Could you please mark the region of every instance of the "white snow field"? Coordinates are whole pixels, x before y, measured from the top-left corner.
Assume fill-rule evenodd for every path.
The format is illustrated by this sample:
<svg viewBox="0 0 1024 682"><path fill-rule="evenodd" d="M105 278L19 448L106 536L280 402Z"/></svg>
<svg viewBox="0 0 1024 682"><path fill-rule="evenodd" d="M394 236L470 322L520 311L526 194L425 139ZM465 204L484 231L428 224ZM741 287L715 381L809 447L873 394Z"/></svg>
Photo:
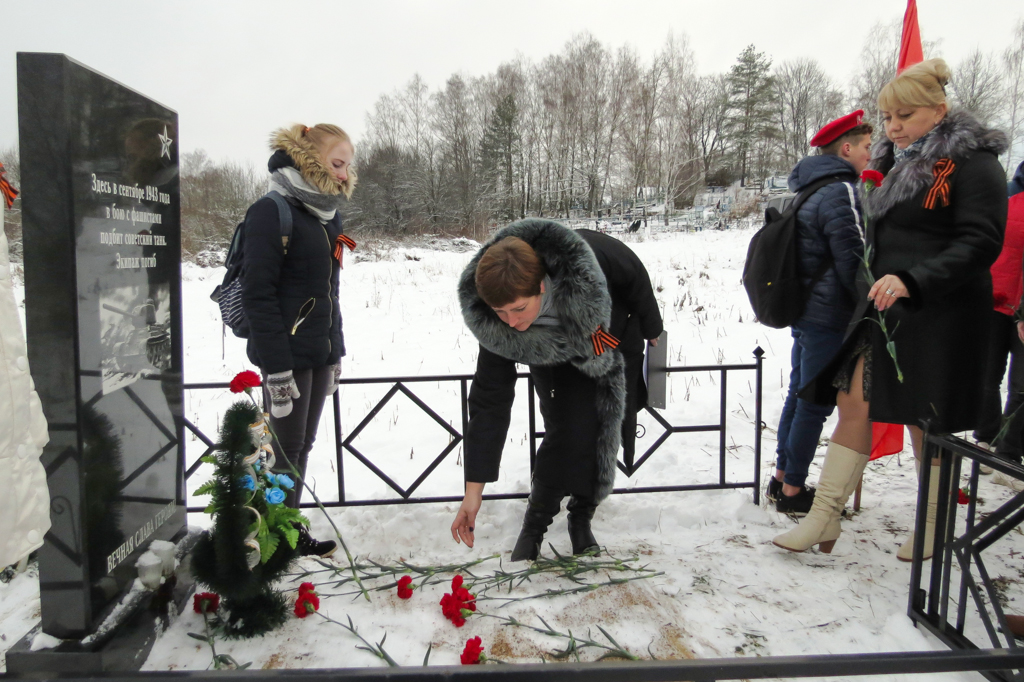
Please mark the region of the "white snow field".
<svg viewBox="0 0 1024 682"><path fill-rule="evenodd" d="M793 526L794 521L752 501L751 489L614 495L599 507L592 526L599 541L614 557L639 557L639 563L664 575L578 594L516 602L480 601L479 611L539 626L541 617L556 630L602 639L598 625L640 658L689 658L945 650L945 645L914 627L906 615L910 567L894 557L913 523L917 481L909 446L904 453L873 462L865 472L862 510L843 522L843 534L832 554L786 552L771 545L771 538ZM475 249L472 243L440 241L422 248L359 244L360 259L347 255L342 277L346 378L472 374L478 347L462 323L455 292L456 279ZM724 231L661 232L624 238L647 265L663 308L672 365L752 363L755 346L764 348L764 432L760 485L773 471L774 435L789 376L789 330L770 330L754 321L739 279L752 226ZM565 641L475 615L460 629L445 620L438 603L448 583L429 585L400 601L393 590L371 593L371 601L351 596L352 586L331 587L329 574L317 573L322 613L344 623L350 617L365 639L380 642L400 665L419 665L429 644L431 664L457 664L466 639L480 635L487 656L511 662L535 662L547 652L565 648ZM519 529L525 501L486 501L477 520L475 548L454 544L449 531L457 503L352 507L330 511L353 553L388 565L403 560L422 566L464 562L501 554L505 570L525 567L506 561ZM350 667L384 665L343 628L313 616L290 621L271 635L248 641L218 640L216 649L256 668ZM384 407L354 445L402 487L410 485L449 441L449 435L400 393ZM225 381L249 366L242 340L223 336L217 308L207 297L224 271L184 266L186 382ZM619 473L618 487L713 483L718 479L718 433L674 434L630 479ZM730 372L727 390L727 481L751 480L754 475L754 371ZM719 374L672 374L665 417L675 425L717 423L719 406ZM158 640L146 664L146 670L196 670L211 666L209 647L186 634L202 631L202 619L189 608ZM0 652L38 621L38 591L32 570L0 588ZM1019 529L987 551L989 571L999 580L1010 613L1024 613L1024 575L1019 558L1024 542ZM526 404L518 399L500 477L486 492L526 492L529 479ZM323 500L339 498L329 402L310 464L310 478ZM213 438L225 407L236 398L226 390L192 390L186 395L186 416ZM340 387L342 435L347 436L392 384ZM346 499L381 499L397 495L349 453L345 453L344 476ZM461 431L458 382L409 383L409 388ZM461 447L457 447L414 492L415 496L460 495L462 486ZM568 580L543 576L514 589L510 596L527 596L574 586ZM982 477L980 511L991 511L1013 494ZM546 537L558 552L570 552L564 511ZM637 441L638 458L662 431L644 414L646 434ZM318 510L310 510L315 535L326 539L332 531ZM976 617L967 632L978 643L987 641ZM203 453L202 442L189 438L189 462ZM473 568L481 576L499 568L497 559ZM188 483L193 490L209 475L204 465ZM977 674L948 674L934 679L975 680ZM207 525L204 514L192 514L190 525ZM817 480L824 441L809 480ZM303 558L300 569L318 570L318 563ZM341 570L347 562L339 550L332 562ZM595 660L600 652L588 649L581 660Z"/></svg>

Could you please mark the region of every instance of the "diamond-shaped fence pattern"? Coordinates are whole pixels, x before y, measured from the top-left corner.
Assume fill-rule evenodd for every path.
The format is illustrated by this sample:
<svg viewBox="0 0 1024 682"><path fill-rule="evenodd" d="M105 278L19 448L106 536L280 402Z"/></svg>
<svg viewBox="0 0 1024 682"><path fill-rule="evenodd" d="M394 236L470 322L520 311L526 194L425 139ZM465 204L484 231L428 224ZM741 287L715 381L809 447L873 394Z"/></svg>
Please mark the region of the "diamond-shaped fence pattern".
<svg viewBox="0 0 1024 682"><path fill-rule="evenodd" d="M337 500L322 500L327 507L461 501L463 495L412 497L421 485L462 442L468 422L468 393L472 374L407 377L343 378L338 383L342 385L391 384L386 392L346 436L341 432L341 391L334 392L332 409L339 496ZM619 471L631 478L672 435L678 433L717 432L719 436L718 481L713 483L617 488L615 494L669 491L745 488L752 489L754 502L758 503L762 424L761 417L762 366L763 351L758 347L754 352L755 362L750 364L666 367L664 373L711 372L719 377L720 402L718 424L673 425L660 413L648 406L645 410L664 430L637 460L630 456L618 462ZM355 442L398 394L403 395L449 435L449 441L409 485L404 487L387 474L372 452L365 451ZM756 371L754 463L750 480L728 481L726 473L726 453L727 377L732 371ZM345 473L343 455L346 451L398 495L382 499L348 499L345 490ZM462 421L458 428L450 424L410 388L414 383L442 383L459 382ZM530 461L532 472L538 444L545 434L538 426L534 385L529 373L520 373L519 378L526 378L529 397L527 401ZM206 447L205 451L186 467L186 479L194 475L201 465L201 457L215 451L216 443L189 419L183 423ZM186 391L227 390L228 382L185 384ZM485 499L526 498L529 490L519 492L484 495ZM190 507L188 511L201 511L203 507ZM305 502L302 506L314 506L314 502Z"/></svg>

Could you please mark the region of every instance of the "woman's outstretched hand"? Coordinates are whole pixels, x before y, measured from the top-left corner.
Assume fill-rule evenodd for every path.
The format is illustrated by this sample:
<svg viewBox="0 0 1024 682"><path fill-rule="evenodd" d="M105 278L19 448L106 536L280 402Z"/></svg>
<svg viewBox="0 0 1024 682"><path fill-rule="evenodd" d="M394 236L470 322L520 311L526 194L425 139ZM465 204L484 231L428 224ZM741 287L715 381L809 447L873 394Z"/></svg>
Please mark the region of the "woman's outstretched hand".
<svg viewBox="0 0 1024 682"><path fill-rule="evenodd" d="M895 303L898 298L910 296L907 288L900 278L895 275L890 274L884 276L875 282L868 294L868 300L873 301L875 308L880 311L885 311Z"/></svg>
<svg viewBox="0 0 1024 682"><path fill-rule="evenodd" d="M483 483L467 482L465 496L451 528L452 536L457 543L464 542L471 549L474 545L474 533L477 515L482 503Z"/></svg>

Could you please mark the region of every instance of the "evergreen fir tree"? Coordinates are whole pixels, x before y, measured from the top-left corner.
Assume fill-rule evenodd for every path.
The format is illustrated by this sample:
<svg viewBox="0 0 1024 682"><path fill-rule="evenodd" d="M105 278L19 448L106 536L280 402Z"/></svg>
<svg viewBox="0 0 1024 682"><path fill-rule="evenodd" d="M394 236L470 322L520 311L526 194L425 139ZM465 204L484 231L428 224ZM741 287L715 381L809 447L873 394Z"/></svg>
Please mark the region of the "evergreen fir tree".
<svg viewBox="0 0 1024 682"><path fill-rule="evenodd" d="M517 199L516 182L521 161L521 135L519 131L520 121L519 111L513 94L508 94L500 99L494 111L487 129L481 141L481 165L485 176L491 184L500 206L499 215L502 219L511 220L521 217Z"/></svg>
<svg viewBox="0 0 1024 682"><path fill-rule="evenodd" d="M726 77L729 97L729 110L728 125L737 167L741 180L745 184L751 164L752 153L761 141L773 137L775 133L773 122L776 104L773 78L770 72L772 61L763 53L757 52L754 45L748 45L742 52Z"/></svg>

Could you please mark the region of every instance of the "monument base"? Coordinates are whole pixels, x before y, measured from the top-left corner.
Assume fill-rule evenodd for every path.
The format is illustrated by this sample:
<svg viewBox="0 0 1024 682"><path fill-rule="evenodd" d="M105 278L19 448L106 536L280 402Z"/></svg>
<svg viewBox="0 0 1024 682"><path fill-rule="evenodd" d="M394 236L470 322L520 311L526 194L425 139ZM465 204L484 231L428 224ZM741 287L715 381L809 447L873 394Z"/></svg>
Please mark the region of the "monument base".
<svg viewBox="0 0 1024 682"><path fill-rule="evenodd" d="M158 590L134 589L125 596L93 634L81 640L52 640L60 643L50 648L33 647L33 642L47 638L39 623L6 653L6 669L8 674L47 673L67 673L84 674L104 672L128 672L140 670L157 639L182 612L194 588L194 579L191 572L191 550L200 535L200 531L192 531L179 541L175 553L178 563L176 571Z"/></svg>

